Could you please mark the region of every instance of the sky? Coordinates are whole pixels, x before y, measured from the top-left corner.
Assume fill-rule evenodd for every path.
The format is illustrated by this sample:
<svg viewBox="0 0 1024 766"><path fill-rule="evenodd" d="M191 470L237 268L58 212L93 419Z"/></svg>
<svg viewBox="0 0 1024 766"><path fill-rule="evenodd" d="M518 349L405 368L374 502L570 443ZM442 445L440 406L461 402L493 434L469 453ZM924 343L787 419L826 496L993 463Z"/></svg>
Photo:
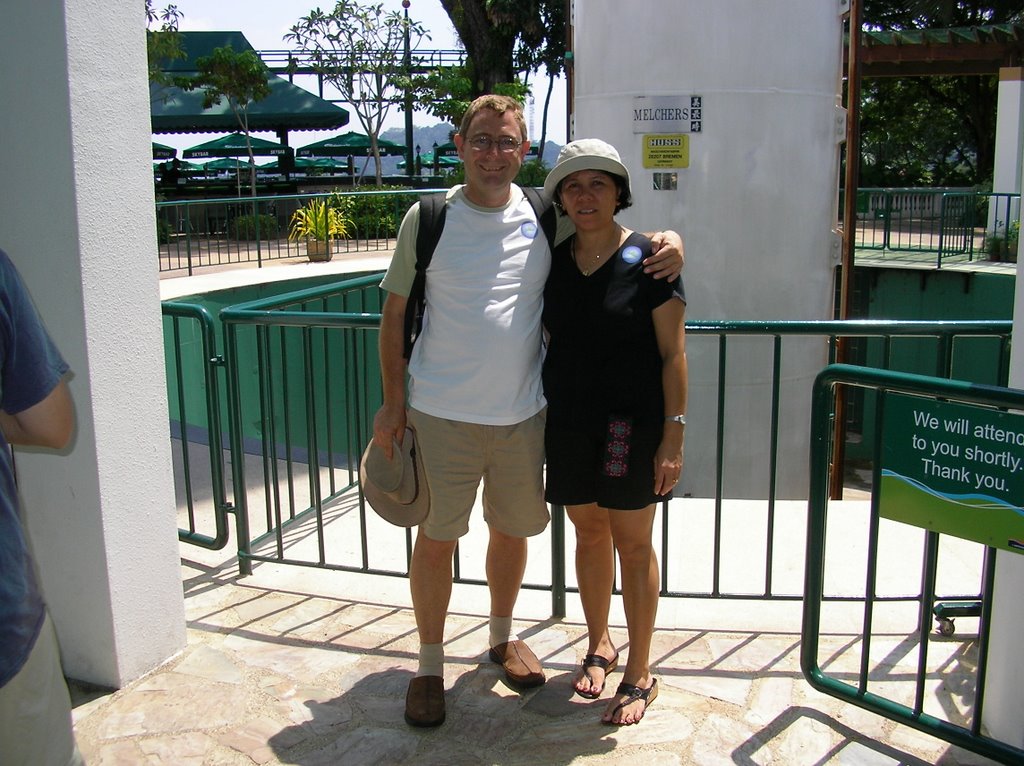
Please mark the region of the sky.
<svg viewBox="0 0 1024 766"><path fill-rule="evenodd" d="M329 1L304 0L172 0L183 15L178 26L183 31L241 31L256 50L284 50L292 46L282 39L291 26L317 6L327 11L333 6ZM421 24L431 37L420 42L419 49L456 49L458 38L439 0L410 0L409 15L412 20ZM560 144L565 143L565 79L559 79L552 94L547 138ZM530 80L542 86L535 92L536 108L526 107L529 135L539 137L542 112L547 83L546 75L534 75ZM337 131L299 131L293 133L289 143L300 146L349 130L363 131L350 108L350 123ZM216 135L192 134L159 134L153 140L181 149L212 139ZM392 106L383 128L404 128L404 112ZM381 2L385 11L402 11L401 0L360 0L363 6ZM440 122L433 114L415 113L413 121L416 126L430 126ZM297 77L295 83L314 92L316 87L314 78ZM172 1L156 0L153 5L163 9ZM274 134L254 134L275 141Z"/></svg>

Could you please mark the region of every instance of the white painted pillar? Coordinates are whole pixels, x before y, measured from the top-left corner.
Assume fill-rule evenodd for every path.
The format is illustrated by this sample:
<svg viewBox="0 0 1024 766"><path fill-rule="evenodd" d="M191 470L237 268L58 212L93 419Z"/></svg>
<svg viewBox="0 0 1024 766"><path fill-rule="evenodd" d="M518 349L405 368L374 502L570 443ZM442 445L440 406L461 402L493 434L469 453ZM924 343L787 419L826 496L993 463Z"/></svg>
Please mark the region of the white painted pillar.
<svg viewBox="0 0 1024 766"><path fill-rule="evenodd" d="M990 736L1019 748L1024 748L1024 629L1024 611L1021 607L1020 593L1024 590L1024 555L1001 551L997 555L988 673L986 679L986 699L983 714L983 726ZM1013 324L1015 341L1011 350L1010 387L1024 389L1024 343L1019 342L1024 336L1024 280L1017 275ZM1018 160L1016 166L1018 174L1018 191L1024 184L1024 145L1018 144ZM1018 242L1018 265L1024 255L1024 245ZM1002 90L999 99L1002 105Z"/></svg>
<svg viewBox="0 0 1024 766"><path fill-rule="evenodd" d="M1024 67L1004 67L1000 69L997 102L996 138L993 181L993 192L1020 192L1022 187L1022 157L1024 157Z"/></svg>
<svg viewBox="0 0 1024 766"><path fill-rule="evenodd" d="M1022 159L1024 152L1024 67L1004 67L1000 69L997 99L995 150L992 192L997 193L1021 193ZM1004 237L1008 223L1020 217L1020 201L995 198L989 208L987 230Z"/></svg>
<svg viewBox="0 0 1024 766"><path fill-rule="evenodd" d="M72 368L71 389L77 412L77 433L66 455L19 451L16 459L25 515L45 593L58 631L67 676L115 688L153 668L183 648L185 636L159 307L143 9L139 0L62 0L6 4L0 31L0 137L0 245L18 266L50 331Z"/></svg>

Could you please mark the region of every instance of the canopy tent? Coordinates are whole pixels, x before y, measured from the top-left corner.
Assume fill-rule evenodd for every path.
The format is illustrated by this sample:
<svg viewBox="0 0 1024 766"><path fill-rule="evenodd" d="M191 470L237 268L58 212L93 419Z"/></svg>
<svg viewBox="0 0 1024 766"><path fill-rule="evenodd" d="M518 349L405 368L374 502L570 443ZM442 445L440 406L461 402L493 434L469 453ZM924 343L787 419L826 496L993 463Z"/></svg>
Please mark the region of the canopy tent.
<svg viewBox="0 0 1024 766"><path fill-rule="evenodd" d="M186 159L248 156L249 152L244 133L233 133L228 135L199 144L184 150L181 155ZM253 156L281 156L286 155L291 151L290 147L254 136L250 136Z"/></svg>
<svg viewBox="0 0 1024 766"><path fill-rule="evenodd" d="M180 160L178 161L177 170L180 172L189 172L202 171L204 166L198 164ZM154 162L153 167L154 173L166 171L171 163L166 161L161 162Z"/></svg>
<svg viewBox="0 0 1024 766"><path fill-rule="evenodd" d="M462 161L456 156L446 156L438 155L437 165L442 168L458 167ZM434 152L424 152L419 155L422 167L430 169L434 167ZM396 165L400 169L405 169L407 163L403 160Z"/></svg>
<svg viewBox="0 0 1024 766"><path fill-rule="evenodd" d="M284 141L288 132L294 130L328 130L342 127L348 123L349 115L346 110L309 92L278 76L269 76L268 82L272 90L269 96L248 106L249 131L273 131ZM239 129L239 124L226 99L208 109L203 107L204 92L201 88L190 92L174 86L154 84L150 87L152 133L204 133L233 131ZM185 58L160 63L162 71L175 77L198 74L195 62L198 58L209 55L218 47L229 47L238 52L255 50L240 32L178 32Z"/></svg>
<svg viewBox="0 0 1024 766"><path fill-rule="evenodd" d="M458 152L454 142L447 142L445 143L434 147L433 151L439 158L452 157L458 158Z"/></svg>
<svg viewBox="0 0 1024 766"><path fill-rule="evenodd" d="M280 136L291 130L325 130L344 126L350 118L347 111L308 92L279 77L270 77L271 93L264 99L250 104L248 108L248 123L251 131L274 131ZM153 133L188 133L219 132L237 129L239 124L226 99L204 110L202 89L191 91L151 84L151 123Z"/></svg>
<svg viewBox="0 0 1024 766"><path fill-rule="evenodd" d="M295 169L300 172L311 169L338 170L347 170L348 162L329 157L297 157L294 162ZM273 160L257 167L260 170L277 170L279 167L279 160Z"/></svg>
<svg viewBox="0 0 1024 766"><path fill-rule="evenodd" d="M252 164L246 159L234 158L228 158L226 157L213 160L202 164L202 168L208 171L211 170L218 171L227 170L225 171L239 170L243 168L247 170L251 168Z"/></svg>
<svg viewBox="0 0 1024 766"><path fill-rule="evenodd" d="M177 154L177 149L166 145L155 142L152 142L152 156L154 160L165 160L174 158Z"/></svg>
<svg viewBox="0 0 1024 766"><path fill-rule="evenodd" d="M295 151L298 157L326 157L349 156L362 156L371 154L371 144L370 137L353 131L349 131L299 148ZM378 137L377 142L378 151L380 156L405 156L406 146Z"/></svg>

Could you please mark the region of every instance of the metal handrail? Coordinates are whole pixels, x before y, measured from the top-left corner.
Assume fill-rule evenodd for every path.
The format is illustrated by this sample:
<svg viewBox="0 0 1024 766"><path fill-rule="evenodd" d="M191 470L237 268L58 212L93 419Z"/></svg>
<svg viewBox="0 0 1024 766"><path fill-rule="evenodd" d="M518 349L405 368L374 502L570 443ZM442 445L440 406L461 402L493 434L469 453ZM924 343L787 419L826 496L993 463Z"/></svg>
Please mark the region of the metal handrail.
<svg viewBox="0 0 1024 766"><path fill-rule="evenodd" d="M199 267L250 264L262 266L265 262L304 255L299 243L287 239L287 227L292 211L309 200L336 197L356 200L383 197L393 201L394 217L386 232L357 230L354 237L336 241L347 252L372 251L392 248L401 214L421 195L438 188L405 189L226 197L161 201L155 205L162 239L159 262L160 272L184 270L191 276ZM904 253L916 260L933 255L935 268L941 269L944 264L965 259L970 263L1000 242L1010 242L1020 220L1020 195L1016 193L993 193L945 189L859 189L857 193L864 198L863 215L853 225L857 251L881 250L898 259ZM228 236L230 223L240 217L251 218L252 239ZM274 231L260 230L268 216L274 220ZM427 184L437 180L422 179ZM996 209L986 215L986 208Z"/></svg>
<svg viewBox="0 0 1024 766"><path fill-rule="evenodd" d="M229 526L227 517L234 509L226 499L223 461L224 439L221 421L220 383L217 376L224 359L217 354L214 318L204 306L181 302L168 302L163 305L163 314L169 321L169 329L174 339L172 346L177 352L169 365L168 381L174 395L168 398L173 410L178 414L183 488L189 528L179 529L179 539L188 543L213 550L219 550L225 547L229 539ZM199 362L205 393L206 440L215 532L213 536L197 531L196 508L192 478L192 441L189 437L187 407L185 391L187 385L182 350L182 324L189 324L198 333L200 356Z"/></svg>
<svg viewBox="0 0 1024 766"><path fill-rule="evenodd" d="M161 273L181 271L192 277L199 268L250 265L262 266L267 263L307 255L306 242L289 238L290 222L295 211L312 200L347 199L356 207L351 218L353 230L348 237L331 240L334 252L377 252L393 248L402 217L420 195L433 189L401 189L394 190L343 191L247 197L224 197L162 201L155 204L159 237L158 268ZM386 207L384 211L361 212L359 207Z"/></svg>
<svg viewBox="0 0 1024 766"><path fill-rule="evenodd" d="M303 371L290 386L291 401L308 395L303 412L323 415L327 410L312 398L325 386L312 377L317 356L311 343L331 349L350 346L363 350L350 352L350 358L375 363L375 333L380 322L380 273L253 301L222 309L220 319L224 328L232 450L244 453L241 422L255 419L250 407L269 407L277 394L275 377L283 375L264 366L301 349ZM709 320L687 322L688 335L718 337L722 360L731 337L747 335L763 336L775 345L772 381L771 443L777 446L781 343L784 336L824 337L832 349L839 337L882 337L888 359L890 345L896 338L921 337L936 338L936 374L948 375L953 368L956 338L990 336L1000 337L997 366L999 379L1004 381L1008 365L1008 339L1012 329L1011 322L967 321L910 322L867 320L841 321L730 321ZM350 471L379 400L379 378L362 368L346 367L335 358L333 375L343 375L358 385L346 426L358 436L342 457L315 443L309 430L297 424L305 415L301 412L290 413L290 423L304 433L303 448L311 460L319 448L322 466L339 462ZM753 595L724 592L716 576L711 589L697 593L663 589L666 596L799 599L800 593L779 593L773 584L772 558L767 556L763 593ZM262 399L249 399L243 404L238 378L243 368L252 368L253 360L241 361L239 344L242 333L257 334L247 342L257 355ZM723 510L724 409L725 379L720 374L719 387L717 486L715 505L716 530L720 527ZM565 596L563 549L554 550L551 584L528 584L524 587L552 591L553 611L560 612ZM281 431L285 415L282 402L262 417L273 437L265 449L283 451ZM235 495L240 525L249 523L245 503L246 479L235 476ZM248 529L239 528L240 558L244 567L261 558L252 554ZM765 493L770 521L776 514L774 460ZM337 494L315 495L307 511L283 514L292 520L305 512L322 513L322 505ZM345 309L331 302L362 295L359 310ZM377 571L365 557L356 566L340 565L358 571ZM354 472L340 489L341 493L357 485ZM313 565L332 567L326 559ZM322 435L326 426L315 426ZM266 560L277 560L278 552ZM774 540L768 539L769 553ZM277 529L272 522L267 531ZM398 577L406 572L392 571ZM561 528L556 522L553 533Z"/></svg>
<svg viewBox="0 0 1024 766"><path fill-rule="evenodd" d="M943 188L877 188L865 187L857 190L860 215L854 225L856 248L860 250L881 250L890 253L935 254L935 268L940 269L949 261L962 259L971 262L995 240L1007 240L1020 219L1020 194Z"/></svg>

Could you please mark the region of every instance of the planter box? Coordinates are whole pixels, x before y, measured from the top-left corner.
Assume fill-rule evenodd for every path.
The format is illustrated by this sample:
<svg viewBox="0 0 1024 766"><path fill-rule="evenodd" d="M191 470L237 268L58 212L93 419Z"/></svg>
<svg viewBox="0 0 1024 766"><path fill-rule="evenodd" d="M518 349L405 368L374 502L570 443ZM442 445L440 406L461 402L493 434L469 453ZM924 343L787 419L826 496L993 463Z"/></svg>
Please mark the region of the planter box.
<svg viewBox="0 0 1024 766"><path fill-rule="evenodd" d="M321 262L332 260L331 245L331 241L313 240L311 239L307 241L307 256L310 261Z"/></svg>

